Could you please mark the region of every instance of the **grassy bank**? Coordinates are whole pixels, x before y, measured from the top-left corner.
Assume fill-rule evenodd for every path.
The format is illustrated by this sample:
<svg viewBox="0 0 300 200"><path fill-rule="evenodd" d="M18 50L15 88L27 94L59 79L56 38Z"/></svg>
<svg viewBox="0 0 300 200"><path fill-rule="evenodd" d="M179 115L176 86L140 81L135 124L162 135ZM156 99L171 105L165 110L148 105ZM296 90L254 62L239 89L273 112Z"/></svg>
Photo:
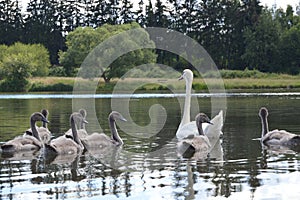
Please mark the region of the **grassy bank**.
<svg viewBox="0 0 300 200"><path fill-rule="evenodd" d="M250 89L285 89L300 89L300 76L282 75L274 75L256 77L225 78L222 78L226 90L245 89L243 90ZM178 81L177 78L170 79L154 78L149 79L133 78L128 78L123 80L119 79L113 79L109 84L105 84L102 79L99 82L97 88L97 92L109 92L117 88L121 91L128 91L139 90L144 91L165 90L172 89L179 90L183 90L185 86L184 81ZM63 77L45 77L41 78L31 78L29 92L43 91L72 91L75 78ZM197 91L203 91L207 90L207 84L211 88L220 88L220 79L211 77L206 79L199 78L195 78L193 82L193 89ZM81 86L83 91L90 86L89 80L77 79L76 82Z"/></svg>

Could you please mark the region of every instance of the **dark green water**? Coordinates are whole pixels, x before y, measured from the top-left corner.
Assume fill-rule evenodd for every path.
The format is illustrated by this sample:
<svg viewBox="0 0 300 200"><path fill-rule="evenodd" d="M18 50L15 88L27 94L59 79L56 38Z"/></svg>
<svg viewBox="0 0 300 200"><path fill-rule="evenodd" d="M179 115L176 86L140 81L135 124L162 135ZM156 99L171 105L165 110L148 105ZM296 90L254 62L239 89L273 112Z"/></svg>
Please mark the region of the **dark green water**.
<svg viewBox="0 0 300 200"><path fill-rule="evenodd" d="M260 137L261 129L258 111L261 106L266 106L269 110L269 121L270 129L285 129L300 135L300 95L256 96L242 94L227 97L227 107L222 139L223 159L217 160L210 158L204 160L184 159L177 155L175 134L181 119L180 102L183 98L131 98L129 105L130 116L134 122L118 123L126 129L119 131L125 143L122 149L113 149L109 152L88 152L82 155L65 157L53 160L44 157L42 153L22 153L9 157L2 155L0 159L0 199L35 199L40 198L63 199L84 199L88 197L98 199L226 199L299 199L300 193L298 189L300 180L300 155L295 153L263 151L259 141L253 139ZM53 134L57 136L69 129L69 117L72 111L72 98L53 98L49 96L45 98L7 98L0 99L0 141L4 142L24 132L29 126L29 118L31 114L44 108L49 109L49 128ZM107 117L111 109L111 98L97 98L95 101L96 119L88 114L87 119L89 123L87 127L88 132L100 132L99 125L104 132L109 133ZM150 124L149 133L155 128L164 127L159 132L151 137L134 137L140 132L139 128ZM211 116L211 99L207 97L200 97L198 101L201 111ZM151 105L159 104L163 106L165 111L159 109L153 111L153 120L148 116ZM125 100L120 98L119 103L125 106ZM192 117L197 113L197 109L192 109ZM163 120L166 112L166 121Z"/></svg>

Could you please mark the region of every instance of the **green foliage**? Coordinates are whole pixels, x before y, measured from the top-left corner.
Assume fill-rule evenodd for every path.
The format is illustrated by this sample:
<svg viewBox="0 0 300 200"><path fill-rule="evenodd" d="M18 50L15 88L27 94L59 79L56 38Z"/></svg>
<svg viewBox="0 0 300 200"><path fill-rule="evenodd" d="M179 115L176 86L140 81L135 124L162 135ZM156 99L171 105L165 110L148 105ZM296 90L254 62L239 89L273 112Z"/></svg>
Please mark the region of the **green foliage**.
<svg viewBox="0 0 300 200"><path fill-rule="evenodd" d="M66 45L68 49L67 51L60 51L59 54L59 60L61 65L65 68L67 75L71 76L74 72L74 68L79 68L85 58L92 49L94 49L99 42L99 34L93 29L89 27L82 28L80 27L69 33L66 39Z"/></svg>
<svg viewBox="0 0 300 200"><path fill-rule="evenodd" d="M252 69L257 69L261 71L269 72L273 71L276 65L275 59L278 55L278 48L277 44L279 43L279 30L278 32L280 26L273 20L270 11L265 10L260 16L258 22L252 28L247 28L244 34L245 40L245 52L242 57L247 66Z"/></svg>
<svg viewBox="0 0 300 200"><path fill-rule="evenodd" d="M49 55L46 49L41 45L37 44L27 45L20 43L16 43L8 47L2 46L0 49L4 50L0 56L0 68L1 76L4 80L1 87L5 91L26 91L26 87L28 83L27 78L34 76L44 76L48 75L48 69L50 65Z"/></svg>
<svg viewBox="0 0 300 200"><path fill-rule="evenodd" d="M141 27L136 23L129 23L131 24L115 25L110 25L106 24L96 29L88 28L78 28L67 36L67 42L66 42L68 49L64 52L60 52L60 62L66 69L67 74L70 75L74 74L74 67L78 67L81 66L87 56L89 56L81 69L81 74L85 78L92 78L97 76L102 76L106 82L109 82L112 77L120 77L129 69L143 63L155 62L156 56L152 50L148 49L139 49L139 45L142 41L146 46L147 44L154 46L154 44L150 39L148 33L142 31L136 34L134 39L125 34L125 36L121 38L115 38L107 41L107 39L125 31ZM126 49L129 47L137 48L138 50L133 51L126 54L122 55L122 50ZM107 63L109 65L102 74L99 74L99 67L105 67ZM112 56L121 54L121 55L111 63ZM100 49L95 49L97 45L101 44L105 46ZM93 50L94 50L92 54L88 54ZM105 41L107 43L101 43ZM98 54L101 55L99 58Z"/></svg>
<svg viewBox="0 0 300 200"><path fill-rule="evenodd" d="M64 68L61 66L52 66L49 70L49 76L61 77L65 77L67 75L66 72L65 68Z"/></svg>
<svg viewBox="0 0 300 200"><path fill-rule="evenodd" d="M174 70L169 70L163 69L158 66L150 66L146 65L144 66L135 68L126 74L126 77L135 78L170 78L179 77L180 75L180 73Z"/></svg>
<svg viewBox="0 0 300 200"><path fill-rule="evenodd" d="M261 72L257 70L250 70L246 68L245 70L228 70L210 71L206 72L203 76L203 78L220 78L220 76L225 79L242 78L262 78L267 76L268 74Z"/></svg>
<svg viewBox="0 0 300 200"><path fill-rule="evenodd" d="M292 43L293 39L298 37L296 27L300 20L298 13L299 7L295 13L292 6L287 6L286 10L280 8L276 9L263 8L258 0L251 1L247 0L222 0L218 1L206 0L171 0L167 1L157 0L153 1L147 0L139 0L137 9L133 9L134 0L109 0L81 1L67 0L63 1L53 0L48 1L30 0L26 10L26 15L22 14L21 9L22 4L15 0L0 0L0 44L11 45L18 41L30 44L36 43L43 44L49 52L51 63L57 65L59 55L60 62L64 67L68 76L75 76L83 60L92 49L104 40L125 30L140 27L138 24L132 23L128 25L123 23L137 21L143 27L161 27L176 30L194 39L205 48L216 64L219 69L237 69L242 70L246 68L270 72L285 72L293 74L299 73L297 45ZM154 52L148 49L130 53L121 57L106 69L103 77L107 82L113 77L120 76L137 63L132 63L133 59L126 63L130 57L135 57L138 63L156 59ZM186 62L177 55L157 49L157 63L173 66L177 70L182 70ZM115 53L114 46L105 51L107 58ZM86 77L90 77L99 73L93 70L84 72ZM129 45L134 45L135 37L132 44L127 41L120 41L120 48ZM62 70L53 69L52 74L63 74ZM34 76L44 74L43 68L41 71L32 72ZM3 45L0 49L0 58L3 51Z"/></svg>
<svg viewBox="0 0 300 200"><path fill-rule="evenodd" d="M73 86L71 85L66 84L62 83L58 83L51 85L45 85L41 83L36 83L32 84L32 85L29 90L31 92L39 92L44 91L42 92L49 91L47 92L57 91L61 92L62 91L73 91Z"/></svg>
<svg viewBox="0 0 300 200"><path fill-rule="evenodd" d="M280 71L292 74L299 74L300 72L300 25L300 21L299 23L286 31L282 34L281 40L279 44L279 48L281 49L280 58L279 62L281 67Z"/></svg>

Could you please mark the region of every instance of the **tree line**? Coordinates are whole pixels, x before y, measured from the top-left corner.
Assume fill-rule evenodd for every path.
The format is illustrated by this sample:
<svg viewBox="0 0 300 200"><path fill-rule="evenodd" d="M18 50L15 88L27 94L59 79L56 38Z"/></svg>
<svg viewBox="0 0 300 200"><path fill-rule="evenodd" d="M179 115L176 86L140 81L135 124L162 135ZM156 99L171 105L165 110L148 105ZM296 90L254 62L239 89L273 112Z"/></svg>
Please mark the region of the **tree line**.
<svg viewBox="0 0 300 200"><path fill-rule="evenodd" d="M88 27L96 29L107 24L114 25L127 24L135 21L142 27L163 27L179 31L194 39L202 45L212 57L219 69L255 69L265 72L273 72L298 74L300 70L300 18L297 14L298 10L294 11L290 5L286 10L279 8L270 8L261 6L259 0L156 0L139 0L136 6L133 0L30 0L26 8L21 11L21 6L18 0L0 0L0 44L9 46L19 42L27 44L42 44L49 51L50 61L52 66L60 65L66 69L67 75L71 75L70 66L64 66L68 61L64 58L60 59L61 52L67 52L68 36L79 27ZM184 62L176 55L156 50L156 62L172 66L176 69L181 70Z"/></svg>

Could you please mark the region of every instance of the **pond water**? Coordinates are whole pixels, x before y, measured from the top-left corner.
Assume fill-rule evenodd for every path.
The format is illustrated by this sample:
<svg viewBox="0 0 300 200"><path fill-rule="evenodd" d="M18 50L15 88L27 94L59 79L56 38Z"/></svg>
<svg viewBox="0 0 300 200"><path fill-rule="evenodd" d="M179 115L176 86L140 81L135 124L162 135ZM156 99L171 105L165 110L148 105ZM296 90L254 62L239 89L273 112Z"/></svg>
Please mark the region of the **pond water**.
<svg viewBox="0 0 300 200"><path fill-rule="evenodd" d="M50 158L44 157L42 152L21 153L12 155L2 154L0 158L0 199L76 199L80 198L107 199L233 199L298 199L300 195L299 185L300 181L300 157L298 153L287 151L280 152L276 151L263 150L260 143L257 139L261 134L261 124L258 115L258 111L261 106L266 106L269 110L269 121L270 129L285 129L298 134L300 133L299 121L300 117L300 93L260 94L241 93L227 95L227 107L223 131L224 135L217 147L217 156L211 156L205 159L183 158L177 154L175 134L181 119L181 113L180 104L183 100L182 96L158 94L130 96L120 96L118 101L125 104L125 99L130 97L129 108L133 122L118 122L118 126L125 127L119 132L125 143L122 148L112 149L108 152L102 152L92 151L76 156ZM0 95L0 141L4 142L24 132L29 126L29 118L31 114L44 108L49 110L49 128L56 138L69 129L69 117L72 111L72 100L77 97L83 102L92 96L83 96L39 94L37 95ZM95 96L95 107L96 119L89 112L87 118L88 123L87 128L88 132L98 132L103 131L109 133L107 118L111 110L111 96ZM211 101L211 94L201 94L197 99L201 112L205 112L208 116L212 116ZM159 130L157 134L153 134L149 137L137 137L132 133L138 128L152 124L148 131ZM165 108L156 112L157 119L150 119L151 106L159 104ZM191 115L195 116L197 109L192 109Z"/></svg>

